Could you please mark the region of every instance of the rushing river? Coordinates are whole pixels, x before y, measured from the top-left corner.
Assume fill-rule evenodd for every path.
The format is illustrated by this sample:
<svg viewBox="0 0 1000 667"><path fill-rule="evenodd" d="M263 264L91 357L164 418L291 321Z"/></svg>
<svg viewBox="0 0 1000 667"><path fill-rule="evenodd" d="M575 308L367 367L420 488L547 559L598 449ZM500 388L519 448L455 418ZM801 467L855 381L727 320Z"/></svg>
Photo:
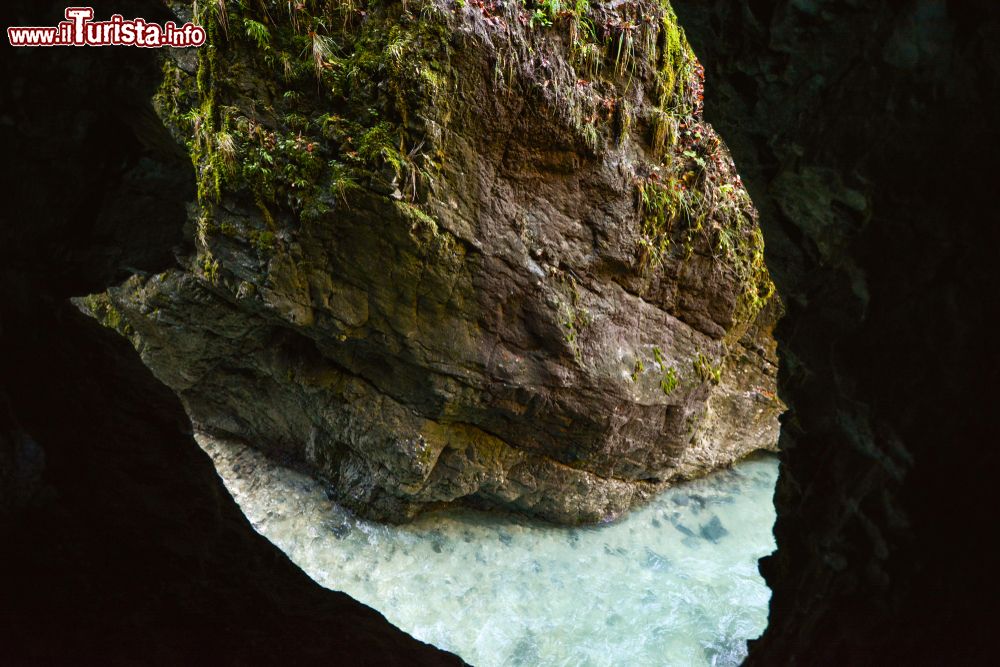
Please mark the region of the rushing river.
<svg viewBox="0 0 1000 667"><path fill-rule="evenodd" d="M659 499L615 524L582 528L557 528L516 517L461 510L433 514L405 527L390 527L358 519L328 500L322 483L274 464L245 446L201 437L202 446L211 454L225 483L255 527L321 585L345 592L383 613L393 623L421 640L451 651L477 666L655 666L736 665L746 656L745 640L759 636L766 625L770 592L757 572L757 559L773 550L773 490L777 473L776 458L760 457L665 493Z"/></svg>

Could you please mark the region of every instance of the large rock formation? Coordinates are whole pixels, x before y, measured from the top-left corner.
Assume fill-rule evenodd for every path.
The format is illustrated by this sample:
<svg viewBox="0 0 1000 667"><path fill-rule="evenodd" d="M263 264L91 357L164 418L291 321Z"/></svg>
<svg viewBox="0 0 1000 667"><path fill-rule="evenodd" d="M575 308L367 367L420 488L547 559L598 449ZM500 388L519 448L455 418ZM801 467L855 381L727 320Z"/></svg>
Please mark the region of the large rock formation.
<svg viewBox="0 0 1000 667"><path fill-rule="evenodd" d="M788 311L776 332L781 360L780 393L791 409L781 431L782 466L776 495L778 551L761 565L773 593L769 629L751 648L750 665L935 664L968 665L994 662L995 553L983 528L996 524L992 488L998 461L996 416L998 357L993 341L998 290L995 157L1000 146L996 107L1000 96L1000 23L996 3L984 1L908 2L834 0L736 1L678 0L677 11L707 69L706 114L727 139L760 212L770 268Z"/></svg>
<svg viewBox="0 0 1000 667"><path fill-rule="evenodd" d="M0 635L0 661L5 665L349 664L354 665L459 665L459 659L409 638L374 611L342 594L320 588L250 526L191 436L190 424L176 395L153 377L128 342L77 311L65 298L102 289L136 270L161 271L172 262L173 248L183 242L184 200L193 194L196 182L189 162L148 106L162 75L154 52L129 49L29 49L18 52L0 47L0 136L6 192L0 211ZM65 2L4 2L1 25L54 25L62 16ZM116 11L157 21L170 18L156 2L93 2L102 16Z"/></svg>
<svg viewBox="0 0 1000 667"><path fill-rule="evenodd" d="M777 441L776 361L770 331L779 309L763 261L755 213L718 136L700 119L701 71L669 6L651 2L529 9L519 2L457 3L427 0L401 4L277 3L267 11L208 3L199 19L209 28L210 44L199 52L174 53L158 98L158 112L189 148L199 172L199 197L189 210L192 250L181 258L182 267L127 283L89 306L135 339L148 366L180 395L197 427L243 440L327 478L340 500L364 515L400 521L443 501L509 507L563 522L607 520L674 480L705 473Z"/></svg>

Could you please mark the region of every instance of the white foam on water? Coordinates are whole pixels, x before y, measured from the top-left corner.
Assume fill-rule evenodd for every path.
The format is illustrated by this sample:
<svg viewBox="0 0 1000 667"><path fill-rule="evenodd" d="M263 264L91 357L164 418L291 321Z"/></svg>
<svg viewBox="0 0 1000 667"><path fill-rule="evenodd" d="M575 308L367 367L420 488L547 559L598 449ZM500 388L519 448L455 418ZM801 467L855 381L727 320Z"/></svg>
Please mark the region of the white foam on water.
<svg viewBox="0 0 1000 667"><path fill-rule="evenodd" d="M774 550L772 496L777 474L777 460L771 456L752 458L732 468L673 489L615 524L582 528L555 527L515 516L462 510L437 512L401 528L360 520L327 499L323 483L277 465L242 445L200 437L226 484L252 524L322 586L345 592L383 613L388 620L419 639L455 653L478 667L519 666L667 666L738 665L746 655L745 640L759 636L766 626L770 592L757 570L757 560Z"/></svg>

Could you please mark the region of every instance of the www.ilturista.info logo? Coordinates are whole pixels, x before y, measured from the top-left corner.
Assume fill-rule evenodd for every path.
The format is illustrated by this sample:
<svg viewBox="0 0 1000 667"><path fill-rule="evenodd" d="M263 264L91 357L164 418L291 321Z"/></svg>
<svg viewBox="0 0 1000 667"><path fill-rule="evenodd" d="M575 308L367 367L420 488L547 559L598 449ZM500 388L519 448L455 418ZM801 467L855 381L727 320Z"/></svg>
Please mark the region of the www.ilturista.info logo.
<svg viewBox="0 0 1000 667"><path fill-rule="evenodd" d="M90 7L70 7L65 10L65 20L54 27L7 27L9 43L14 47L65 46L133 46L147 48L170 47L197 47L205 44L206 30L189 22L179 27L172 21L161 25L147 22L141 18L126 20L120 15L114 15L107 21L92 21L95 11Z"/></svg>

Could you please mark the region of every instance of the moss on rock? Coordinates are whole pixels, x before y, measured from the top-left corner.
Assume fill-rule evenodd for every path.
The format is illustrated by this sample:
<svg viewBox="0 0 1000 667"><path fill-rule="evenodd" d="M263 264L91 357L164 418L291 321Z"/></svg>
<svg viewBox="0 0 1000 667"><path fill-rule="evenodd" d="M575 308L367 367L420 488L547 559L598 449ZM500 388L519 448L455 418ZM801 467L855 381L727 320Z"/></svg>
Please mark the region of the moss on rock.
<svg viewBox="0 0 1000 667"><path fill-rule="evenodd" d="M341 501L370 516L401 521L445 501L508 507L569 523L608 519L676 479L692 477L774 443L780 405L756 401L758 391L773 393L775 366L759 311L768 297L753 209L722 144L700 117L701 71L668 3L652 0L613 4L488 2L466 5L440 0L398 2L232 1L198 5L211 42L197 54L172 53L156 108L188 146L201 187L190 212L195 248L177 269L112 291L112 300L144 342L143 357L184 399L195 424L292 458L330 480Z"/></svg>

